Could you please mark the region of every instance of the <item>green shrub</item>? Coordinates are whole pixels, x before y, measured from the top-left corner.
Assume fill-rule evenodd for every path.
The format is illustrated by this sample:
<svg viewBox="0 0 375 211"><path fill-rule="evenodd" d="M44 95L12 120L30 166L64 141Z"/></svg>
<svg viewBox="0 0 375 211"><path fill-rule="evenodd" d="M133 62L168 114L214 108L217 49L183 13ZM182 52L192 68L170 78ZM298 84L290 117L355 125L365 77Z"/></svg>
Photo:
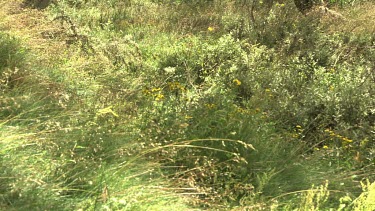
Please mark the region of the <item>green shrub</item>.
<svg viewBox="0 0 375 211"><path fill-rule="evenodd" d="M25 51L22 47L18 40L13 37L9 35L4 33L0 33L0 92L4 92L5 88L14 87L18 83L23 80L24 74L22 69L25 57Z"/></svg>

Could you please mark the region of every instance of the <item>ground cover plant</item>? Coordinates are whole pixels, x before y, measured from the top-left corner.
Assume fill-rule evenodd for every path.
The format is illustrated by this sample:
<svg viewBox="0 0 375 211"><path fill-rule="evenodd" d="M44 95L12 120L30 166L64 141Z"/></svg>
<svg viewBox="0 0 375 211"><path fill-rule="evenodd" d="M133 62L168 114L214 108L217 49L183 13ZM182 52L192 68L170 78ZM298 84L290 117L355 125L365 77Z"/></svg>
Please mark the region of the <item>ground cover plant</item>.
<svg viewBox="0 0 375 211"><path fill-rule="evenodd" d="M312 1L302 7L298 1L243 1L217 0L197 1L131 0L65 0L61 1L27 0L0 1L0 161L0 209L9 210L361 210L373 210L375 206L374 160L375 148L375 4L370 1L326 1L322 3Z"/></svg>

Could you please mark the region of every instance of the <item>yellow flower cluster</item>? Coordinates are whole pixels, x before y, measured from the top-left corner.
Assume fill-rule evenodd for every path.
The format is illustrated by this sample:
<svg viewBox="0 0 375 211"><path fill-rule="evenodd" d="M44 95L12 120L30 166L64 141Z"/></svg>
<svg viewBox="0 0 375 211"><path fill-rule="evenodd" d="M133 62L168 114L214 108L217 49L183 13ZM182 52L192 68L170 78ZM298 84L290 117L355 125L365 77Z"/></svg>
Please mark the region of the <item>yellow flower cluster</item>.
<svg viewBox="0 0 375 211"><path fill-rule="evenodd" d="M296 125L295 128L295 132L290 134L292 138L299 138L303 132L304 130L301 125Z"/></svg>
<svg viewBox="0 0 375 211"><path fill-rule="evenodd" d="M304 130L301 125L296 125L296 130L299 136L300 135L302 134Z"/></svg>
<svg viewBox="0 0 375 211"><path fill-rule="evenodd" d="M238 107L236 110L237 113L246 114L251 114L251 112L247 109L243 109L245 108Z"/></svg>
<svg viewBox="0 0 375 211"><path fill-rule="evenodd" d="M146 96L152 96L156 101L160 101L164 99L164 95L161 93L162 89L160 88L153 88L149 89L144 89L143 92Z"/></svg>
<svg viewBox="0 0 375 211"><path fill-rule="evenodd" d="M164 99L164 95L159 93L156 95L155 94L155 99L156 101L160 101Z"/></svg>
<svg viewBox="0 0 375 211"><path fill-rule="evenodd" d="M261 112L261 109L259 108L251 109L247 109L239 107L236 108L236 113L246 114L249 115L253 115L257 114Z"/></svg>
<svg viewBox="0 0 375 211"><path fill-rule="evenodd" d="M145 95L149 95L153 93L155 93L161 91L161 88L152 88L150 89L144 89L143 91Z"/></svg>
<svg viewBox="0 0 375 211"><path fill-rule="evenodd" d="M348 138L335 133L335 132L329 129L325 129L324 131L329 134L330 137L333 138L337 138L342 141L346 143L351 143L354 141Z"/></svg>
<svg viewBox="0 0 375 211"><path fill-rule="evenodd" d="M177 90L181 91L185 91L185 88L178 82L169 82L168 85L169 90L173 91L177 91Z"/></svg>
<svg viewBox="0 0 375 211"><path fill-rule="evenodd" d="M323 149L328 149L330 148L326 145L325 144L322 148ZM317 147L315 147L314 150L319 151L321 148Z"/></svg>
<svg viewBox="0 0 375 211"><path fill-rule="evenodd" d="M341 142L343 148L351 148L352 146L353 145L349 144L353 142L353 140L349 138L336 133L333 130L329 129L325 129L324 132L330 137L329 141L337 140ZM330 147L327 145L325 145L321 148L323 149L327 149ZM320 148L313 148L316 150L320 150Z"/></svg>

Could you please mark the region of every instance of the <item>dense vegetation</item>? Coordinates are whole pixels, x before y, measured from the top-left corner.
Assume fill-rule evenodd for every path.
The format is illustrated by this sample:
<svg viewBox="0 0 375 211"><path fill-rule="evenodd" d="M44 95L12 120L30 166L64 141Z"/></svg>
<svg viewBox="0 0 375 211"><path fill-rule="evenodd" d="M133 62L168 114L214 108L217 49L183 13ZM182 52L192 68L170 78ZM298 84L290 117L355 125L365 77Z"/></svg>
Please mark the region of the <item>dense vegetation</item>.
<svg viewBox="0 0 375 211"><path fill-rule="evenodd" d="M302 12L294 0L277 1L217 0L194 1L176 0L72 0L51 1L45 0L8 1L1 0L0 7L0 210L7 210L318 210L374 210L375 204L375 5L372 1L330 0L323 6L310 6Z"/></svg>

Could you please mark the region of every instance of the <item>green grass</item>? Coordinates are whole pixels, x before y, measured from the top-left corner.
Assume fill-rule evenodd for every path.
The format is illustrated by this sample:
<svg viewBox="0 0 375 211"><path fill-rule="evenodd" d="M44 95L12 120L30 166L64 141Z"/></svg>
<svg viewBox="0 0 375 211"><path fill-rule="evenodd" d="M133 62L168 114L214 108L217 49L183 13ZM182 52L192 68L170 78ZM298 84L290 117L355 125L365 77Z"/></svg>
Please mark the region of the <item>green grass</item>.
<svg viewBox="0 0 375 211"><path fill-rule="evenodd" d="M245 2L217 1L203 2L125 1L74 1L53 2L44 11L27 8L24 12L33 17L47 16L50 21L41 20L35 25L26 22L23 13L9 14L6 9L17 7L20 1L3 4L1 27L7 31L0 33L0 208L10 210L238 210L338 210L369 210L373 209L374 153L374 96L373 78L374 58L373 35L367 23L358 24L361 19L371 17L372 11L358 12L358 8L373 8L371 3L356 4L352 7L343 5L341 12L350 19L343 22L313 13L307 16L299 14L291 1L273 5L270 11L258 6L254 8L255 20L245 18L252 6ZM348 30L356 25L356 31Z"/></svg>

